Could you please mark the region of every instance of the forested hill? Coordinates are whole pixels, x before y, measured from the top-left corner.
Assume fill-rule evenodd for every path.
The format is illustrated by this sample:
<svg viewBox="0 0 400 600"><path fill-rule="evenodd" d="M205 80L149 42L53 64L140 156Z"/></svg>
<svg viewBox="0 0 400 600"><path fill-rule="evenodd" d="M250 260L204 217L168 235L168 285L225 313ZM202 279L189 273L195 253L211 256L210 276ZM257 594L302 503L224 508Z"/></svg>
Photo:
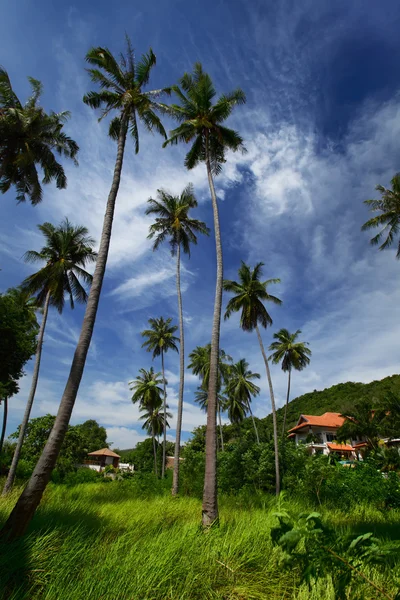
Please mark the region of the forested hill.
<svg viewBox="0 0 400 600"><path fill-rule="evenodd" d="M400 395L400 375L393 375L378 381L374 381L367 384L349 382L335 385L320 391L315 391L307 393L292 400L288 406L287 423L289 428L293 426L297 423L300 414L320 415L326 412L341 412L352 406L358 401L367 398L371 399L372 402L381 400L390 392ZM278 423L282 423L284 409L280 408L277 412ZM263 421L267 421L272 429L272 415L268 415Z"/></svg>

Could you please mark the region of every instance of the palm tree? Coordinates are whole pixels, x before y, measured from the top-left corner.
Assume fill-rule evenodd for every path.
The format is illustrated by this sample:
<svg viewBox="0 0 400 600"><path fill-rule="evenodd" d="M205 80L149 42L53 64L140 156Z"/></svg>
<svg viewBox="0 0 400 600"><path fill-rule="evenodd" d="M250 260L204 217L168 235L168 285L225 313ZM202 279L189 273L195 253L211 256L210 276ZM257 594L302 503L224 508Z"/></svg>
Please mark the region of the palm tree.
<svg viewBox="0 0 400 600"><path fill-rule="evenodd" d="M92 277L84 268L87 263L96 261L97 255L93 250L95 242L88 234L87 228L82 226L73 226L66 217L63 222L57 227L48 222L38 226L45 238L45 246L39 251L28 251L25 255L26 262L35 263L45 263L45 265L35 273L26 278L22 284L22 288L27 297L36 295L36 307L43 307L43 316L38 335L37 346L31 386L11 466L2 494L5 495L12 489L30 415L34 399L39 376L43 342L49 307L51 304L62 314L65 296L69 297L72 310L76 301L82 303L87 302L87 293L80 279L87 285L91 283Z"/></svg>
<svg viewBox="0 0 400 600"><path fill-rule="evenodd" d="M260 375L249 370L247 361L242 359L230 366L229 377L226 386L226 392L229 402L229 406L237 407L239 415L242 411L239 407L244 406L244 417L246 414L247 410L250 412L255 432L257 443L260 443L257 429L251 407L251 403L252 397L256 397L259 393L261 389L252 381L255 379L260 379ZM235 423L240 421L231 421Z"/></svg>
<svg viewBox="0 0 400 600"><path fill-rule="evenodd" d="M149 351L153 353L153 359L161 355L162 372L164 392L164 420L166 423L166 410L167 406L166 399L166 384L164 362L164 355L169 350L173 350L179 352L176 342L179 342L179 338L173 335L179 327L171 324L172 318L165 319L162 317L154 319L149 319L150 329L142 331L141 336L148 339L141 345ZM166 455L166 428L164 428L163 450L162 471L161 477L164 478L165 473Z"/></svg>
<svg viewBox="0 0 400 600"><path fill-rule="evenodd" d="M240 321L240 327L245 331L250 331L256 330L261 351L265 365L269 387L273 420L274 436L275 461L276 483L276 494L279 495L280 491L279 454L275 402L271 376L267 357L264 348L259 328L259 324L265 328L273 322L271 317L264 306L263 301L269 301L280 306L281 300L270 294L267 290L268 285L275 283L280 283L280 279L272 279L264 281L260 280L264 264L261 262L256 265L253 270L242 261L241 267L238 272L239 278L239 282L227 280L223 283L224 290L236 294L229 301L227 305L224 318L227 319L235 312L241 312Z"/></svg>
<svg viewBox="0 0 400 600"><path fill-rule="evenodd" d="M283 372L288 372L288 384L282 431L282 440L284 436L286 424L287 410L290 395L291 375L292 368L300 372L309 365L312 353L308 346L308 342L302 342L296 341L302 330L298 330L292 334L286 329L283 328L273 335L275 340L268 349L274 353L268 358L275 364L282 362L282 368Z"/></svg>
<svg viewBox="0 0 400 600"><path fill-rule="evenodd" d="M157 249L163 241L168 240L172 256L176 256L176 281L178 301L179 328L180 338L180 377L174 463L172 495L177 495L179 491L179 462L184 390L184 333L182 300L180 278L181 248L190 258L190 243L197 244L197 233L202 233L208 235L209 231L205 223L189 216L190 209L197 208L197 203L192 184L188 184L180 196L174 196L163 190L158 190L157 199L149 199L146 214L156 216L155 222L150 227L149 239L154 239L153 250Z"/></svg>
<svg viewBox="0 0 400 600"><path fill-rule="evenodd" d="M199 404L201 408L207 411L208 403L208 393L210 372L211 354L211 343L204 346L197 346L189 355L191 362L188 366L194 374L199 376L202 382L200 387L196 394L195 401ZM229 368L232 359L221 347L219 350L218 372L217 391L217 409L219 424L221 443L221 450L224 451L224 446L222 426L221 411L225 410L225 406L226 400L221 393L222 383L226 381L228 376Z"/></svg>
<svg viewBox="0 0 400 600"><path fill-rule="evenodd" d="M206 165L213 210L217 264L216 289L211 344L211 355L206 437L206 460L202 520L204 526L209 526L218 519L216 467L216 417L218 370L220 326L222 299L223 261L217 198L214 185L213 176L219 174L226 159L226 151L244 150L243 140L237 132L224 126L223 122L227 119L236 105L245 103L245 93L239 89L223 95L213 104L216 93L210 76L204 72L201 63L195 63L193 74L185 73L177 85L171 88L177 97L180 104L174 104L164 109L179 123L178 127L171 131L169 139L163 144L193 143L185 159L185 166L190 170L203 161Z"/></svg>
<svg viewBox="0 0 400 600"><path fill-rule="evenodd" d="M387 237L379 247L381 251L391 246L394 240L398 235L400 230L400 173L397 173L391 180L392 189L388 189L381 185L376 185L376 190L380 192L382 196L380 200L367 200L363 202L370 207L371 211L381 213L366 222L362 227L362 232L369 229L383 226L382 230L369 241L373 245L378 245L382 240L382 236ZM400 241L399 239L396 258L400 260Z"/></svg>
<svg viewBox="0 0 400 600"><path fill-rule="evenodd" d="M10 80L6 70L0 67L0 191L5 194L14 184L16 189L18 202L25 201L27 196L34 206L42 200L42 189L41 184L47 184L55 180L57 188L62 189L67 188L67 179L62 165L56 160L55 153L73 160L77 165L76 156L79 149L77 144L63 132L63 128L70 115L67 111L47 114L38 104L43 88L41 82L32 78L28 78L32 90L32 94L23 106L12 88ZM43 173L42 183L39 179L38 166Z"/></svg>
<svg viewBox="0 0 400 600"><path fill-rule="evenodd" d="M147 130L159 132L166 137L165 131L155 111L157 104L155 100L162 90L145 92L143 88L148 84L151 70L157 61L152 49L137 62L128 39L126 56L121 56L119 63L108 49L100 47L91 49L86 56L87 61L96 68L88 69L93 82L100 84L100 91L88 93L84 98L84 102L93 108L103 107L102 119L114 110L119 114L110 122L109 133L112 139L117 140L117 153L112 182L107 202L96 267L79 338L68 378L54 426L39 460L29 481L0 533L0 537L11 540L23 534L30 522L41 499L54 467L64 439L81 381L92 336L107 262L115 205L120 182L126 139L129 131L133 137L136 154L139 150L138 120L140 120Z"/></svg>
<svg viewBox="0 0 400 600"><path fill-rule="evenodd" d="M337 430L337 437L338 441L343 442L350 440L355 440L358 438L365 438L370 449L377 449L381 435L381 431L386 412L382 407L375 411L368 400L355 403L351 408L343 412L341 416L345 418L343 425Z"/></svg>
<svg viewBox="0 0 400 600"><path fill-rule="evenodd" d="M140 410L146 410L145 418L149 419L144 423L143 428L147 429L152 436L153 446L155 475L157 476L157 455L155 438L159 433L157 428L157 419L153 419L153 412L158 412L162 405L162 390L160 386L162 382L161 378L161 373L155 373L152 366L148 371L142 368L140 370L136 380L129 382L130 388L133 392L132 401L134 404L140 402ZM166 423L166 419L162 421Z"/></svg>

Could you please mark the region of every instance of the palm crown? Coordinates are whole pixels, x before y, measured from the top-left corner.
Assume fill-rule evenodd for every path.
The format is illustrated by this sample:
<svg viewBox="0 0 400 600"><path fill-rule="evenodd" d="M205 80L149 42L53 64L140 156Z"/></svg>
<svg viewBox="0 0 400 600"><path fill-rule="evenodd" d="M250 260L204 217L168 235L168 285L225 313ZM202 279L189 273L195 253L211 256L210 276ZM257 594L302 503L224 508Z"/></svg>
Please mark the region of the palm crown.
<svg viewBox="0 0 400 600"><path fill-rule="evenodd" d="M187 366L192 370L193 374L198 375L202 381L202 389L208 390L210 369L211 351L211 343L204 346L198 346L189 354L190 364ZM220 390L222 381L221 378L226 381L232 359L223 349L219 349L219 367L218 390Z"/></svg>
<svg viewBox="0 0 400 600"><path fill-rule="evenodd" d="M248 367L248 362L244 359L242 359L230 366L228 380L226 386L226 394L230 397L235 396L250 404L252 396L257 396L261 389L254 383L254 379L260 379L260 374L252 372Z"/></svg>
<svg viewBox="0 0 400 600"><path fill-rule="evenodd" d="M269 358L275 364L282 362L282 370L286 372L294 368L299 371L303 370L310 362L310 358L312 353L308 347L308 342L302 342L296 341L302 330L298 330L292 334L286 329L282 328L279 332L275 333L273 337L276 341L270 345L269 350L274 352Z"/></svg>
<svg viewBox="0 0 400 600"><path fill-rule="evenodd" d="M161 373L155 372L152 366L148 371L143 368L140 369L139 374L135 380L129 383L130 389L134 392L132 398L132 402L135 403L139 402L143 407L151 407L154 409L161 407L162 403Z"/></svg>
<svg viewBox="0 0 400 600"><path fill-rule="evenodd" d="M32 93L24 106L20 101L12 88L8 73L0 66L0 191L5 194L14 184L16 189L18 202L25 201L27 196L34 206L42 200L42 190L41 183L47 184L55 180L57 188L62 189L67 187L67 180L63 167L56 159L54 152L62 156L73 159L77 165L75 158L79 149L78 145L63 132L63 128L70 115L67 111L47 114L38 103L43 90L42 85L37 79L28 78L32 88ZM43 172L43 177L40 183L37 167Z"/></svg>
<svg viewBox="0 0 400 600"><path fill-rule="evenodd" d="M230 317L233 312L241 312L240 321L241 328L246 331L252 331L259 323L265 328L272 323L272 319L265 307L262 301L269 301L279 305L281 304L281 300L267 292L267 286L273 283L279 283L281 279L270 279L265 281L261 281L263 262L258 263L252 271L243 261L238 273L239 277L239 282L229 280L225 280L223 284L223 289L236 295L228 301L224 317L226 319Z"/></svg>
<svg viewBox="0 0 400 600"><path fill-rule="evenodd" d="M71 308L74 308L74 300L83 303L87 301L87 293L80 279L89 286L93 278L84 268L88 262L95 262L97 254L93 249L95 242L88 234L87 228L82 226L73 226L67 218L57 227L48 222L38 226L45 237L46 245L39 251L28 251L25 255L26 262L46 262L44 267L24 280L22 287L29 295L37 294L37 306L43 306L48 292L50 292L50 303L61 313L63 309L65 295L69 296Z"/></svg>
<svg viewBox="0 0 400 600"><path fill-rule="evenodd" d="M383 226L382 230L369 241L373 245L377 245L381 243L379 249L383 250L391 246L395 238L399 234L400 226L400 172L391 179L392 190L380 185L376 185L376 190L380 192L382 196L380 200L367 200L363 202L370 207L371 211L375 211L381 213L367 221L362 227L362 231ZM396 258L400 259L400 241L399 239ZM386 234L386 238L381 244L382 238Z"/></svg>
<svg viewBox="0 0 400 600"><path fill-rule="evenodd" d="M166 418L172 418L172 413L166 412L164 420L164 415L160 408L153 409L153 408L146 405L141 407L140 409L144 414L140 416L140 419L145 421L144 422L141 429L145 429L147 433L152 434L157 437L161 436L164 432L165 429L169 428L169 424Z"/></svg>
<svg viewBox="0 0 400 600"><path fill-rule="evenodd" d="M169 238L169 243L171 248L171 252L174 256L179 245L180 245L185 253L190 255L190 243L197 244L197 238L196 233L209 234L209 229L202 221L189 217L189 210L198 206L195 196L192 184L188 184L185 188L180 196L174 196L163 190L158 190L157 199L150 198L148 201L147 215L156 215L156 220L150 227L149 239L154 239L153 249L156 250L162 242Z"/></svg>
<svg viewBox="0 0 400 600"><path fill-rule="evenodd" d="M133 138L135 146L135 152L139 153L139 143L138 120L140 120L146 129L151 132L156 131L166 138L166 132L155 110L162 110L161 106L156 100L161 94L168 93L169 89L162 89L150 91L142 91L149 81L151 70L156 65L156 57L151 48L148 53L144 54L137 60L128 36L126 42L126 54L120 56L119 63L112 54L109 49L101 47L92 48L87 54L86 59L93 68L88 69L92 81L100 86L100 91L91 91L84 96L83 101L90 107L95 109L102 108L101 120L114 110L120 113L110 121L109 132L110 137L117 140L120 134L121 124L128 128Z"/></svg>
<svg viewBox="0 0 400 600"><path fill-rule="evenodd" d="M192 169L201 162L209 161L212 172L217 175L220 171L225 160L226 150L236 151L240 150L245 151L243 140L237 132L222 125L232 112L234 106L245 103L246 99L244 92L239 88L230 93L221 95L217 101L213 104L216 92L210 76L204 72L201 63L197 62L194 66L193 73L185 73L177 85L170 87L181 104L163 105L164 109L179 123L178 127L172 130L169 138L163 145L194 142L185 159L185 165L188 169Z"/></svg>
<svg viewBox="0 0 400 600"><path fill-rule="evenodd" d="M153 358L160 356L162 352L166 352L169 350L179 351L176 343L179 342L179 338L174 335L178 328L177 326L171 324L172 318L165 319L162 317L158 318L150 318L148 321L152 329L145 330L141 333L142 337L147 337L147 340L141 345L149 351L153 353Z"/></svg>

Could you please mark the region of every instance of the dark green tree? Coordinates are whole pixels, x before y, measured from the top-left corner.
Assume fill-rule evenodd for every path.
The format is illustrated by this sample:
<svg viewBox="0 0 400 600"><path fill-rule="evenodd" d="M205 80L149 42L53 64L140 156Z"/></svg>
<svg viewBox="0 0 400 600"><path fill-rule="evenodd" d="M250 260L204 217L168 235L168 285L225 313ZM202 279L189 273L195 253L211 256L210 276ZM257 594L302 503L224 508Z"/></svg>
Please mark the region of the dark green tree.
<svg viewBox="0 0 400 600"><path fill-rule="evenodd" d="M273 335L275 340L268 349L274 353L268 358L275 364L282 363L281 367L283 371L288 373L288 384L286 401L285 405L282 432L282 439L284 439L285 430L286 426L287 408L290 396L291 374L293 369L300 371L309 365L312 352L308 347L308 342L304 342L296 341L302 330L298 330L292 334L286 329L283 328Z"/></svg>
<svg viewBox="0 0 400 600"><path fill-rule="evenodd" d="M235 295L228 301L224 318L227 319L235 312L240 312L240 327L245 331L250 332L256 330L261 351L264 361L266 370L270 393L274 433L276 480L276 494L279 495L280 491L279 452L275 401L268 360L266 355L259 328L259 324L265 328L272 325L272 319L265 307L264 302L268 301L278 305L281 305L281 300L269 293L267 287L271 284L280 282L279 278L261 281L263 263L258 263L253 270L242 261L241 267L238 272L239 282L233 281L225 280L223 284L224 290Z"/></svg>
<svg viewBox="0 0 400 600"><path fill-rule="evenodd" d="M201 63L195 63L192 75L185 72L178 85L171 87L179 103L164 107L179 125L171 132L166 144L190 143L191 147L185 158L185 167L191 169L204 162L206 167L212 203L215 235L217 267L215 300L211 344L211 355L207 420L206 467L204 488L202 520L204 526L209 526L218 519L217 488L217 442L216 421L220 325L222 301L223 260L217 198L213 178L220 173L228 151L244 150L243 140L237 132L223 125L236 105L245 103L245 94L240 88L230 93L221 95L217 101L213 103L216 93L213 83L209 75L203 71Z"/></svg>
<svg viewBox="0 0 400 600"><path fill-rule="evenodd" d="M203 222L189 216L190 210L198 207L192 184L188 184L180 196L174 196L163 190L158 190L157 199L149 199L146 214L156 215L155 221L150 227L149 239L154 239L153 250L157 249L164 241L168 241L172 255L176 257L176 283L177 287L180 343L180 377L174 463L172 494L177 495L179 491L179 464L184 388L184 331L182 301L180 278L181 250L190 257L190 244L197 244L197 233L208 234L209 230Z"/></svg>
<svg viewBox="0 0 400 600"><path fill-rule="evenodd" d="M242 359L230 366L229 373L225 388L225 394L227 398L228 415L232 423L241 423L246 416L248 411L251 416L256 437L257 443L260 444L258 432L251 408L251 404L252 398L257 396L261 390L254 382L255 379L260 379L260 374L252 372L249 368L248 362L244 359Z"/></svg>
<svg viewBox="0 0 400 600"><path fill-rule="evenodd" d="M35 361L31 386L21 427L20 436L18 440L9 473L3 490L2 495L8 494L12 488L15 477L26 428L30 415L35 396L39 375L44 334L50 305L54 306L61 314L63 309L65 296L69 297L72 310L75 302L85 303L87 299L87 293L80 280L89 286L93 278L84 268L87 264L96 260L97 254L93 251L94 241L88 234L87 228L80 226L74 226L66 219L57 227L49 223L37 226L45 238L45 246L39 251L28 251L25 255L26 262L45 263L41 269L24 280L22 288L28 296L36 295L36 305L43 308L43 316L39 331Z"/></svg>
<svg viewBox="0 0 400 600"><path fill-rule="evenodd" d="M363 202L369 207L372 212L380 213L368 220L362 227L362 231L369 230L373 228L382 227L381 231L370 240L371 245L376 245L380 244L379 249L383 250L390 247L399 233L400 229L400 173L397 173L391 180L392 189L379 185L375 189L381 193L381 199L377 200L370 199ZM400 241L399 239L396 258L400 260ZM381 238L385 238L383 242Z"/></svg>
<svg viewBox="0 0 400 600"><path fill-rule="evenodd" d="M14 185L16 189L18 202L25 201L26 196L34 206L42 200L42 189L41 184L47 184L55 180L57 188L62 189L67 188L67 179L63 166L56 158L56 154L73 160L77 165L76 156L79 148L75 141L68 137L63 130L65 124L69 118L70 113L66 111L59 113L50 112L48 115L38 103L43 90L41 82L32 78L28 78L33 92L24 105L23 105L12 88L8 74L5 69L0 67L0 192L5 193ZM42 171L43 177L41 183L38 170Z"/></svg>

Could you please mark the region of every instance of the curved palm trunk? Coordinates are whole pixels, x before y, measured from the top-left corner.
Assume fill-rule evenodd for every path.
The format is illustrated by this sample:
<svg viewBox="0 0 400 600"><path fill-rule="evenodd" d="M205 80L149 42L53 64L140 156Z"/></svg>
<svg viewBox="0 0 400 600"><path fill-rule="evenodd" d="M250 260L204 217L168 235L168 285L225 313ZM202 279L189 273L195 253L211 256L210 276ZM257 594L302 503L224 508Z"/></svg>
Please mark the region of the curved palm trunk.
<svg viewBox="0 0 400 600"><path fill-rule="evenodd" d="M288 385L286 402L284 411L284 415L282 431L282 439L285 439L286 417L287 419L287 409L289 401L290 394L291 378L291 368L289 368L288 371Z"/></svg>
<svg viewBox="0 0 400 600"><path fill-rule="evenodd" d="M217 483L217 432L216 425L218 378L219 346L222 297L223 271L223 261L218 209L217 201L209 157L206 161L208 180L211 194L214 222L217 267L216 280L216 286L213 321L211 341L211 348L208 395L207 419L205 453L205 476L203 493L202 516L202 523L204 527L210 527L218 518Z"/></svg>
<svg viewBox="0 0 400 600"><path fill-rule="evenodd" d="M4 404L3 411L3 421L1 434L0 441L0 454L1 454L3 446L5 435L7 421L8 409L8 397L4 397L3 400Z"/></svg>
<svg viewBox="0 0 400 600"><path fill-rule="evenodd" d="M279 495L280 491L280 481L279 458L278 435L277 430L276 409L272 381L268 361L263 344L260 332L258 326L256 326L256 330L260 346L261 351L265 364L270 393L273 423L274 448L275 458L276 486L276 495Z"/></svg>
<svg viewBox="0 0 400 600"><path fill-rule="evenodd" d="M164 357L164 353L162 349L161 352L162 367L163 385L164 394L163 405L164 425L163 430L163 438L162 461L162 465L161 476L163 479L165 475L166 453L166 383L165 376Z"/></svg>
<svg viewBox="0 0 400 600"><path fill-rule="evenodd" d="M119 188L128 123L128 119L124 116L122 120L118 143L118 148L112 183L107 203L97 261L80 334L69 375L54 425L44 449L29 481L0 533L0 538L12 540L19 536L24 534L40 502L61 448L68 426L82 377L95 323L97 311L107 260L111 235L115 204Z"/></svg>
<svg viewBox="0 0 400 600"><path fill-rule="evenodd" d="M43 316L38 336L36 354L31 386L19 434L17 443L8 475L2 492L2 496L7 495L12 489L22 448L24 442L26 430L28 424L38 382L40 367L44 333L47 320L49 304L50 302L50 291L48 291L45 300Z"/></svg>
<svg viewBox="0 0 400 600"><path fill-rule="evenodd" d="M218 401L218 410L219 426L220 432L221 446L221 450L223 453L224 449L223 432L222 425L221 412L220 408L220 404Z"/></svg>
<svg viewBox="0 0 400 600"><path fill-rule="evenodd" d="M157 460L157 453L155 439L154 424L152 424L152 436L153 446L154 464L154 468L155 476L158 477Z"/></svg>
<svg viewBox="0 0 400 600"><path fill-rule="evenodd" d="M248 405L249 411L252 419L253 425L255 432L257 443L258 444L260 443L259 438L258 432L254 418L251 408L250 402L249 400Z"/></svg>
<svg viewBox="0 0 400 600"><path fill-rule="evenodd" d="M184 333L183 316L182 301L180 281L180 244L178 244L177 253L177 266L176 281L178 301L178 312L180 336L180 347L179 351L180 357L180 380L179 387L178 410L176 429L176 434L174 460L172 493L173 497L179 493L179 468L180 446L182 422L184 383Z"/></svg>

